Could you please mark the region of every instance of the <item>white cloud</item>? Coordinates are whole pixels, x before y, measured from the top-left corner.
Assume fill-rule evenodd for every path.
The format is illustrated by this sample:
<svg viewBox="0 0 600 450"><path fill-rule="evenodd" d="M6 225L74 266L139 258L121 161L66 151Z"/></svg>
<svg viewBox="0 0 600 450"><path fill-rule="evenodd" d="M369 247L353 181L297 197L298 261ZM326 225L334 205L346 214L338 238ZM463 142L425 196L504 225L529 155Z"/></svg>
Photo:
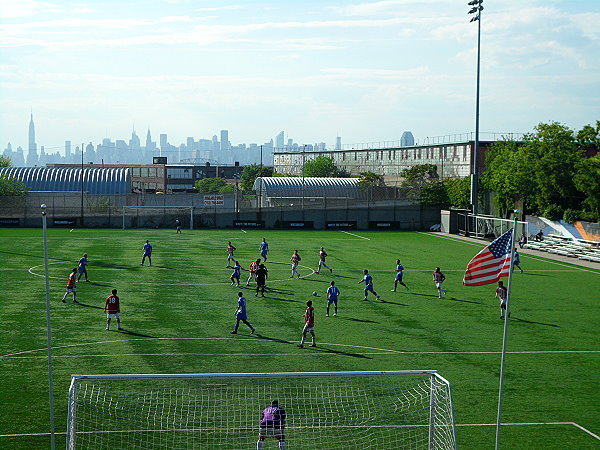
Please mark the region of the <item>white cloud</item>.
<svg viewBox="0 0 600 450"><path fill-rule="evenodd" d="M7 18L16 18L33 16L39 14L59 11L61 7L54 3L35 0L2 0L0 3L0 18L6 19Z"/></svg>

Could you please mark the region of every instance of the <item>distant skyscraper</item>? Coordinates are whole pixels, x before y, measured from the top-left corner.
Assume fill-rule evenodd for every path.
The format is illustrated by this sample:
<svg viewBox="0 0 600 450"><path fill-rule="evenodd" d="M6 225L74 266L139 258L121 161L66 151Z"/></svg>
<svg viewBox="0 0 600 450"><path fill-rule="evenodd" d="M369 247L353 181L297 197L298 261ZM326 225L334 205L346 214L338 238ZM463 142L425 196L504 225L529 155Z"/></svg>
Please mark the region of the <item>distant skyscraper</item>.
<svg viewBox="0 0 600 450"><path fill-rule="evenodd" d="M220 134L221 138L221 151L227 150L229 149L229 145L228 130L221 130Z"/></svg>
<svg viewBox="0 0 600 450"><path fill-rule="evenodd" d="M336 138L335 150L341 150L341 138L342 137L338 136Z"/></svg>
<svg viewBox="0 0 600 450"><path fill-rule="evenodd" d="M65 143L65 157L68 161L70 159L71 155L71 142L70 140L66 140Z"/></svg>
<svg viewBox="0 0 600 450"><path fill-rule="evenodd" d="M400 146L403 147L414 146L414 138L412 132L408 131L405 131L402 135L400 142Z"/></svg>
<svg viewBox="0 0 600 450"><path fill-rule="evenodd" d="M35 141L35 126L33 120L33 116L31 112L31 116L29 126L29 140L28 153L27 157L26 166L33 167L38 165L37 145Z"/></svg>
<svg viewBox="0 0 600 450"><path fill-rule="evenodd" d="M284 131L282 131L276 136L275 141L275 147L280 150L282 150L284 147L285 140L284 137Z"/></svg>

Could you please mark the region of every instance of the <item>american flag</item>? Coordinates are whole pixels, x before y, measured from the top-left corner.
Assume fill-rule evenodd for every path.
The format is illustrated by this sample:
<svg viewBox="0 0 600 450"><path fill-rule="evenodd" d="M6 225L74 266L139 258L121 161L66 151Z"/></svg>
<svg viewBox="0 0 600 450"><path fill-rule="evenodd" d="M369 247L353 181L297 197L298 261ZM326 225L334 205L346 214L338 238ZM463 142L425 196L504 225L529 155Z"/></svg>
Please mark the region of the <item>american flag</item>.
<svg viewBox="0 0 600 450"><path fill-rule="evenodd" d="M463 285L468 286L477 286L489 284L497 282L502 276L508 276L511 266L511 251L513 232L512 228L487 246L471 259L466 269L463 280Z"/></svg>

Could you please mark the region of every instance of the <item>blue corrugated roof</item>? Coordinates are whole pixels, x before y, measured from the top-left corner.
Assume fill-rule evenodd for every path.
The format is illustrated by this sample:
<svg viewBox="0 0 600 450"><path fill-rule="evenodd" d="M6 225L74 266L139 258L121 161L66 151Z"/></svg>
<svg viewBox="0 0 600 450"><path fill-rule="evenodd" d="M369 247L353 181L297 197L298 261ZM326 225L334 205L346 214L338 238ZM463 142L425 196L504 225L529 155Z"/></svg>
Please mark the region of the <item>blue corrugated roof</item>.
<svg viewBox="0 0 600 450"><path fill-rule="evenodd" d="M82 186L81 176L82 168L41 168L19 167L0 168L0 174L9 175L23 182L30 191L82 191ZM131 174L129 169L123 168L83 168L83 190L91 194L125 194L131 192Z"/></svg>

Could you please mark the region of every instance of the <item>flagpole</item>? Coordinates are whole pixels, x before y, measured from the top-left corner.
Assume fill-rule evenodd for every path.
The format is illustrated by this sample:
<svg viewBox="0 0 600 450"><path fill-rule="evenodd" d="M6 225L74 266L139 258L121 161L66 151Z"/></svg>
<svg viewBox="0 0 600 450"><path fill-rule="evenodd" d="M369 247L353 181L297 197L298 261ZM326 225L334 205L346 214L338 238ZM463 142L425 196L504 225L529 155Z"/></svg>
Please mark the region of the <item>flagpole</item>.
<svg viewBox="0 0 600 450"><path fill-rule="evenodd" d="M504 318L504 325L502 349L499 388L497 422L495 448L496 450L500 450L500 433L502 409L502 404L504 380L504 374L506 350L510 309L510 299L513 269L513 262L515 246L515 238L517 222L517 215L520 210L514 210L514 219L513 230L511 238L511 247L510 266L508 280L506 307Z"/></svg>

